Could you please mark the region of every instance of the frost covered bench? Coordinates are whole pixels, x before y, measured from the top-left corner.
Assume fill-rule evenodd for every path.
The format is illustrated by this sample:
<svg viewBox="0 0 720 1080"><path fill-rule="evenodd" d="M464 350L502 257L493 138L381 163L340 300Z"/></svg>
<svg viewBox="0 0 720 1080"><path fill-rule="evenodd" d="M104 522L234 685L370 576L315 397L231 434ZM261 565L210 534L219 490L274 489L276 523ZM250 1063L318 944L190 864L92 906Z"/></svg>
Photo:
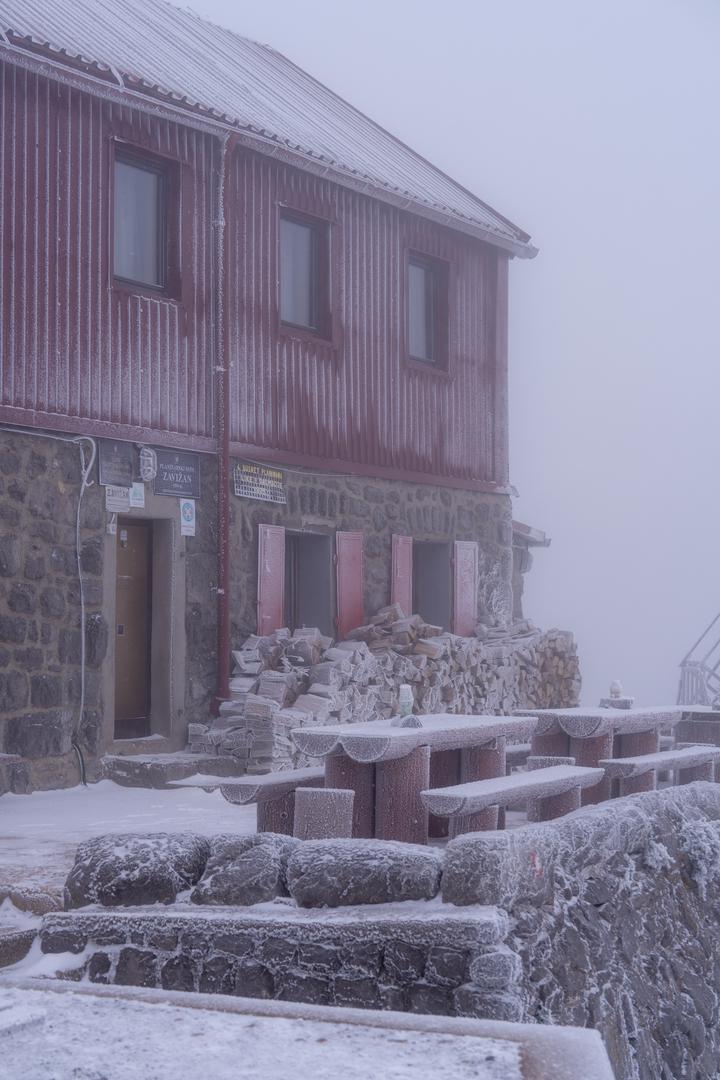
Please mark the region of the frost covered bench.
<svg viewBox="0 0 720 1080"><path fill-rule="evenodd" d="M531 717L430 714L355 724L308 727L293 730L292 736L299 750L312 758L325 758L325 781L327 787L354 791L353 836L426 844L431 823L420 795L427 788L506 775L506 737L521 738L535 725ZM484 828L496 828L498 810L495 806L486 809ZM433 829L433 835L443 835L441 830Z"/></svg>
<svg viewBox="0 0 720 1080"><path fill-rule="evenodd" d="M294 828L295 804L295 793L298 788L322 788L326 785L324 768L309 768L233 778L199 775L171 782L170 787L199 787L210 790L220 788L222 795L228 802L238 805L257 804L257 832L274 832L292 835Z"/></svg>
<svg viewBox="0 0 720 1080"><path fill-rule="evenodd" d="M529 710L518 711L515 715L535 717L537 723L532 739L532 755L572 756L579 766L598 767L599 761L657 753L660 731L665 728L673 728L689 710L679 706L662 706L625 709L603 708L581 708ZM598 784L583 790L582 804L601 802L611 797L611 777L606 772Z"/></svg>
<svg viewBox="0 0 720 1080"><path fill-rule="evenodd" d="M670 771L675 773L676 783L680 785L699 780L713 781L715 777L715 766L720 760L720 747L708 745L695 745L686 747L642 755L619 758L602 759L599 764L610 778L619 781L619 796L655 789L658 771Z"/></svg>
<svg viewBox="0 0 720 1080"><path fill-rule="evenodd" d="M489 806L496 805L506 806L519 801L526 801L529 821L540 822L562 816L580 807L581 790L597 783L603 776L603 769L564 765L559 765L511 775L435 789L424 790L421 794L423 803L431 813L451 819L452 834L457 835L478 830L478 814Z"/></svg>

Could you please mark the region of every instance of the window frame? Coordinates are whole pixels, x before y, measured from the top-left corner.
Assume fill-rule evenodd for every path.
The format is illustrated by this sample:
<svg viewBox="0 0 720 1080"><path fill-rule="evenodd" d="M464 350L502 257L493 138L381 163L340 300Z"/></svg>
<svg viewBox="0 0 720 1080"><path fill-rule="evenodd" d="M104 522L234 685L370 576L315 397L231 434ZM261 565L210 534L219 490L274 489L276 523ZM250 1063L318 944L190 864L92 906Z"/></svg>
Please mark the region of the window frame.
<svg viewBox="0 0 720 1080"><path fill-rule="evenodd" d="M303 339L333 343L335 322L333 309L332 238L332 220L302 211L281 202L278 206L276 255L277 259L277 280L276 305L278 330L280 334ZM313 305L317 314L315 326L287 321L282 316L282 224L284 220L306 227L314 233L313 256L316 279L313 290Z"/></svg>
<svg viewBox="0 0 720 1080"><path fill-rule="evenodd" d="M440 258L421 250L410 248L406 253L404 285L404 333L405 337L404 350L406 361L414 370L424 371L430 374L449 374L450 336L449 314L450 306L450 265L447 260ZM433 286L433 302L434 310L431 317L432 324L429 329L427 325L428 315L426 311L426 333L431 330L433 357L420 357L413 354L410 347L411 331L410 320L411 316L410 301L410 270L413 265L421 267L432 275Z"/></svg>
<svg viewBox="0 0 720 1080"><path fill-rule="evenodd" d="M121 291L153 298L180 299L181 293L180 260L178 242L180 230L180 170L178 161L154 153L142 147L114 139L112 143L110 166L110 201L108 217L109 239L109 275L112 286ZM123 163L159 176L158 195L158 219L156 239L162 283L155 284L122 276L115 272L115 225L116 163Z"/></svg>

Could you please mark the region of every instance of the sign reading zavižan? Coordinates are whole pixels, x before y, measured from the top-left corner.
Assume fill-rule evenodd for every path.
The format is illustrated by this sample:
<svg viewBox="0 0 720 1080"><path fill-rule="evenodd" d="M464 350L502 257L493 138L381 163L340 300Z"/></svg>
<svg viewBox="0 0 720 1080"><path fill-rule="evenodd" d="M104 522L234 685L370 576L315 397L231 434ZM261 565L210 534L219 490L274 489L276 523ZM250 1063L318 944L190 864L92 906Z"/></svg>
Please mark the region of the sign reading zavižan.
<svg viewBox="0 0 720 1080"><path fill-rule="evenodd" d="M284 486L284 472L279 469L250 463L240 462L235 465L234 472L234 491L236 496L280 504L285 504L287 500Z"/></svg>
<svg viewBox="0 0 720 1080"><path fill-rule="evenodd" d="M157 464L157 474L153 481L153 492L157 495L164 495L190 499L200 499L200 463L198 454L165 449L156 448Z"/></svg>

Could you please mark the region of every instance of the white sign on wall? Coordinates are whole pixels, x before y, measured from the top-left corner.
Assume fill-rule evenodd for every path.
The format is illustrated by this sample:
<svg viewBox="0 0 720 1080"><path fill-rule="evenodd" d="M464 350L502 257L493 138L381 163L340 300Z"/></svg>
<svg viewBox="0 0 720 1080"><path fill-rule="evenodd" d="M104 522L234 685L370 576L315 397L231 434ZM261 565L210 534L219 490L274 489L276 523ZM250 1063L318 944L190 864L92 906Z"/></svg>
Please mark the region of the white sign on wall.
<svg viewBox="0 0 720 1080"><path fill-rule="evenodd" d="M105 488L105 504L107 512L116 513L125 513L129 512L131 504L130 499L130 489L125 487L120 487L108 484Z"/></svg>
<svg viewBox="0 0 720 1080"><path fill-rule="evenodd" d="M131 487L129 496L130 502L130 506L134 508L145 508L145 486L143 482L134 482Z"/></svg>
<svg viewBox="0 0 720 1080"><path fill-rule="evenodd" d="M195 536L196 530L196 520L195 499L179 499L180 510L181 536Z"/></svg>

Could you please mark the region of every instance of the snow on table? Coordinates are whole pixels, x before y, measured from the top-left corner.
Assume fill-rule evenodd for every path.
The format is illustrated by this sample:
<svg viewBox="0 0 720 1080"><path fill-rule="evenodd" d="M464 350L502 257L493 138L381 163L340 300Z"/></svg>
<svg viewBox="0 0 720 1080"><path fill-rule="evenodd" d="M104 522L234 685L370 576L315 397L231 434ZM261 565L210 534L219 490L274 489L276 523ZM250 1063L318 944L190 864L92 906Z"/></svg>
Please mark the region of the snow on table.
<svg viewBox="0 0 720 1080"><path fill-rule="evenodd" d="M320 1080L363 1080L380 1077L384 1080L415 1080L432 1075L451 1077L455 1080L522 1080L519 1045L503 1039L412 1030L394 1030L356 1024L193 1010L185 1007L67 993L12 989L0 991L0 1004L35 1022L17 1027L0 1036L5 1074L13 1080L75 1080L79 1077L128 1080L146 1077L150 1080L286 1080L290 1076Z"/></svg>
<svg viewBox="0 0 720 1080"><path fill-rule="evenodd" d="M61 889L74 859L75 849L81 841L106 833L194 832L203 835L222 833L244 834L256 831L256 807L231 806L223 798L218 790L208 794L200 789L148 789L120 786L107 779L93 785L21 795L6 794L0 800L0 888L44 887L53 890Z"/></svg>

